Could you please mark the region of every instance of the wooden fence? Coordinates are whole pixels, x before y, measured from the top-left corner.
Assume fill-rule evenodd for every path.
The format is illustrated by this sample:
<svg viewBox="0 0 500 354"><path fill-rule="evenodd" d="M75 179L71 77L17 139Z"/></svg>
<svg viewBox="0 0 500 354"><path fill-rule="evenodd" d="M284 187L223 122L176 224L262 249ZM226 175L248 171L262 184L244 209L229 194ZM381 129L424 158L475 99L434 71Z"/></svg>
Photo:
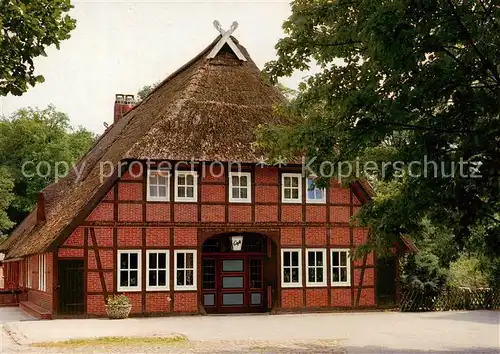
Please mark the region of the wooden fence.
<svg viewBox="0 0 500 354"><path fill-rule="evenodd" d="M500 290L485 288L481 289L459 288L453 288L440 291L425 291L418 289L410 289L402 293L400 304L400 310L404 312L439 311L462 310L499 309L500 309Z"/></svg>

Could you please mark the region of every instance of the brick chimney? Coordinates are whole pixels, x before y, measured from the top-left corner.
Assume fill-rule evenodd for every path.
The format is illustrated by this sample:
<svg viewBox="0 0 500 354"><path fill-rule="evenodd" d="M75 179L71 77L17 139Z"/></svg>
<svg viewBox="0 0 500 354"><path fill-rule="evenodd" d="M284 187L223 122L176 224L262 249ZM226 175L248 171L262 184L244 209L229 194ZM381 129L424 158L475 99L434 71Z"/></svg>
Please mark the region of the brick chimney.
<svg viewBox="0 0 500 354"><path fill-rule="evenodd" d="M46 217L45 216L45 201L44 196L42 192L39 192L37 196L37 221L45 221Z"/></svg>
<svg viewBox="0 0 500 354"><path fill-rule="evenodd" d="M114 114L114 124L133 108L136 102L135 101L134 95L117 94L115 95Z"/></svg>

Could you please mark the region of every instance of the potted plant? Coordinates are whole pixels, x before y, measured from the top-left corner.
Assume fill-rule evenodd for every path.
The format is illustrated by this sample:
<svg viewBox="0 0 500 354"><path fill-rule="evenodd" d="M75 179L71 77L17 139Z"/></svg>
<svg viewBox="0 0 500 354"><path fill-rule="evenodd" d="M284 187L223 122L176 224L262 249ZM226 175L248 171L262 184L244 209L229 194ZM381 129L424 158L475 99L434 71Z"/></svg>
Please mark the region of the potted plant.
<svg viewBox="0 0 500 354"><path fill-rule="evenodd" d="M107 297L106 311L108 318L113 319L123 319L127 318L130 313L132 306L130 299L124 294L116 295L111 295Z"/></svg>

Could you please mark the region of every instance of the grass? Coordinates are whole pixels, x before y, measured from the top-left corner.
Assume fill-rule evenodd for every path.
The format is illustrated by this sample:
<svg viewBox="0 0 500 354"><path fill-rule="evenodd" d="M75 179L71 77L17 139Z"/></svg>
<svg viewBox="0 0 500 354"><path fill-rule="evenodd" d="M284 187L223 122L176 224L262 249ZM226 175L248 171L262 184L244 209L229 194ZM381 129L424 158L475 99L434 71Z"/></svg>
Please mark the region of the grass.
<svg viewBox="0 0 500 354"><path fill-rule="evenodd" d="M88 339L74 339L56 342L45 342L32 344L33 347L46 348L73 348L91 346L167 346L183 344L187 342L187 337L180 335L175 335L167 337L100 337Z"/></svg>

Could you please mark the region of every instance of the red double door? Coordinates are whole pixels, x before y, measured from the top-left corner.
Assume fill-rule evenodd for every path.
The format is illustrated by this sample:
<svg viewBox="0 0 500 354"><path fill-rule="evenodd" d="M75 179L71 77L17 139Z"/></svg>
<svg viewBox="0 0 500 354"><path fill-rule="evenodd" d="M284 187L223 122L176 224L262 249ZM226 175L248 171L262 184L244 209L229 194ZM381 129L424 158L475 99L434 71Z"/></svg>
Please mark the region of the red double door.
<svg viewBox="0 0 500 354"><path fill-rule="evenodd" d="M263 277L264 259L263 255L255 255L242 253L234 254L226 254L203 255L202 275L203 293L202 301L207 312L212 313L265 312L265 304L264 281Z"/></svg>

